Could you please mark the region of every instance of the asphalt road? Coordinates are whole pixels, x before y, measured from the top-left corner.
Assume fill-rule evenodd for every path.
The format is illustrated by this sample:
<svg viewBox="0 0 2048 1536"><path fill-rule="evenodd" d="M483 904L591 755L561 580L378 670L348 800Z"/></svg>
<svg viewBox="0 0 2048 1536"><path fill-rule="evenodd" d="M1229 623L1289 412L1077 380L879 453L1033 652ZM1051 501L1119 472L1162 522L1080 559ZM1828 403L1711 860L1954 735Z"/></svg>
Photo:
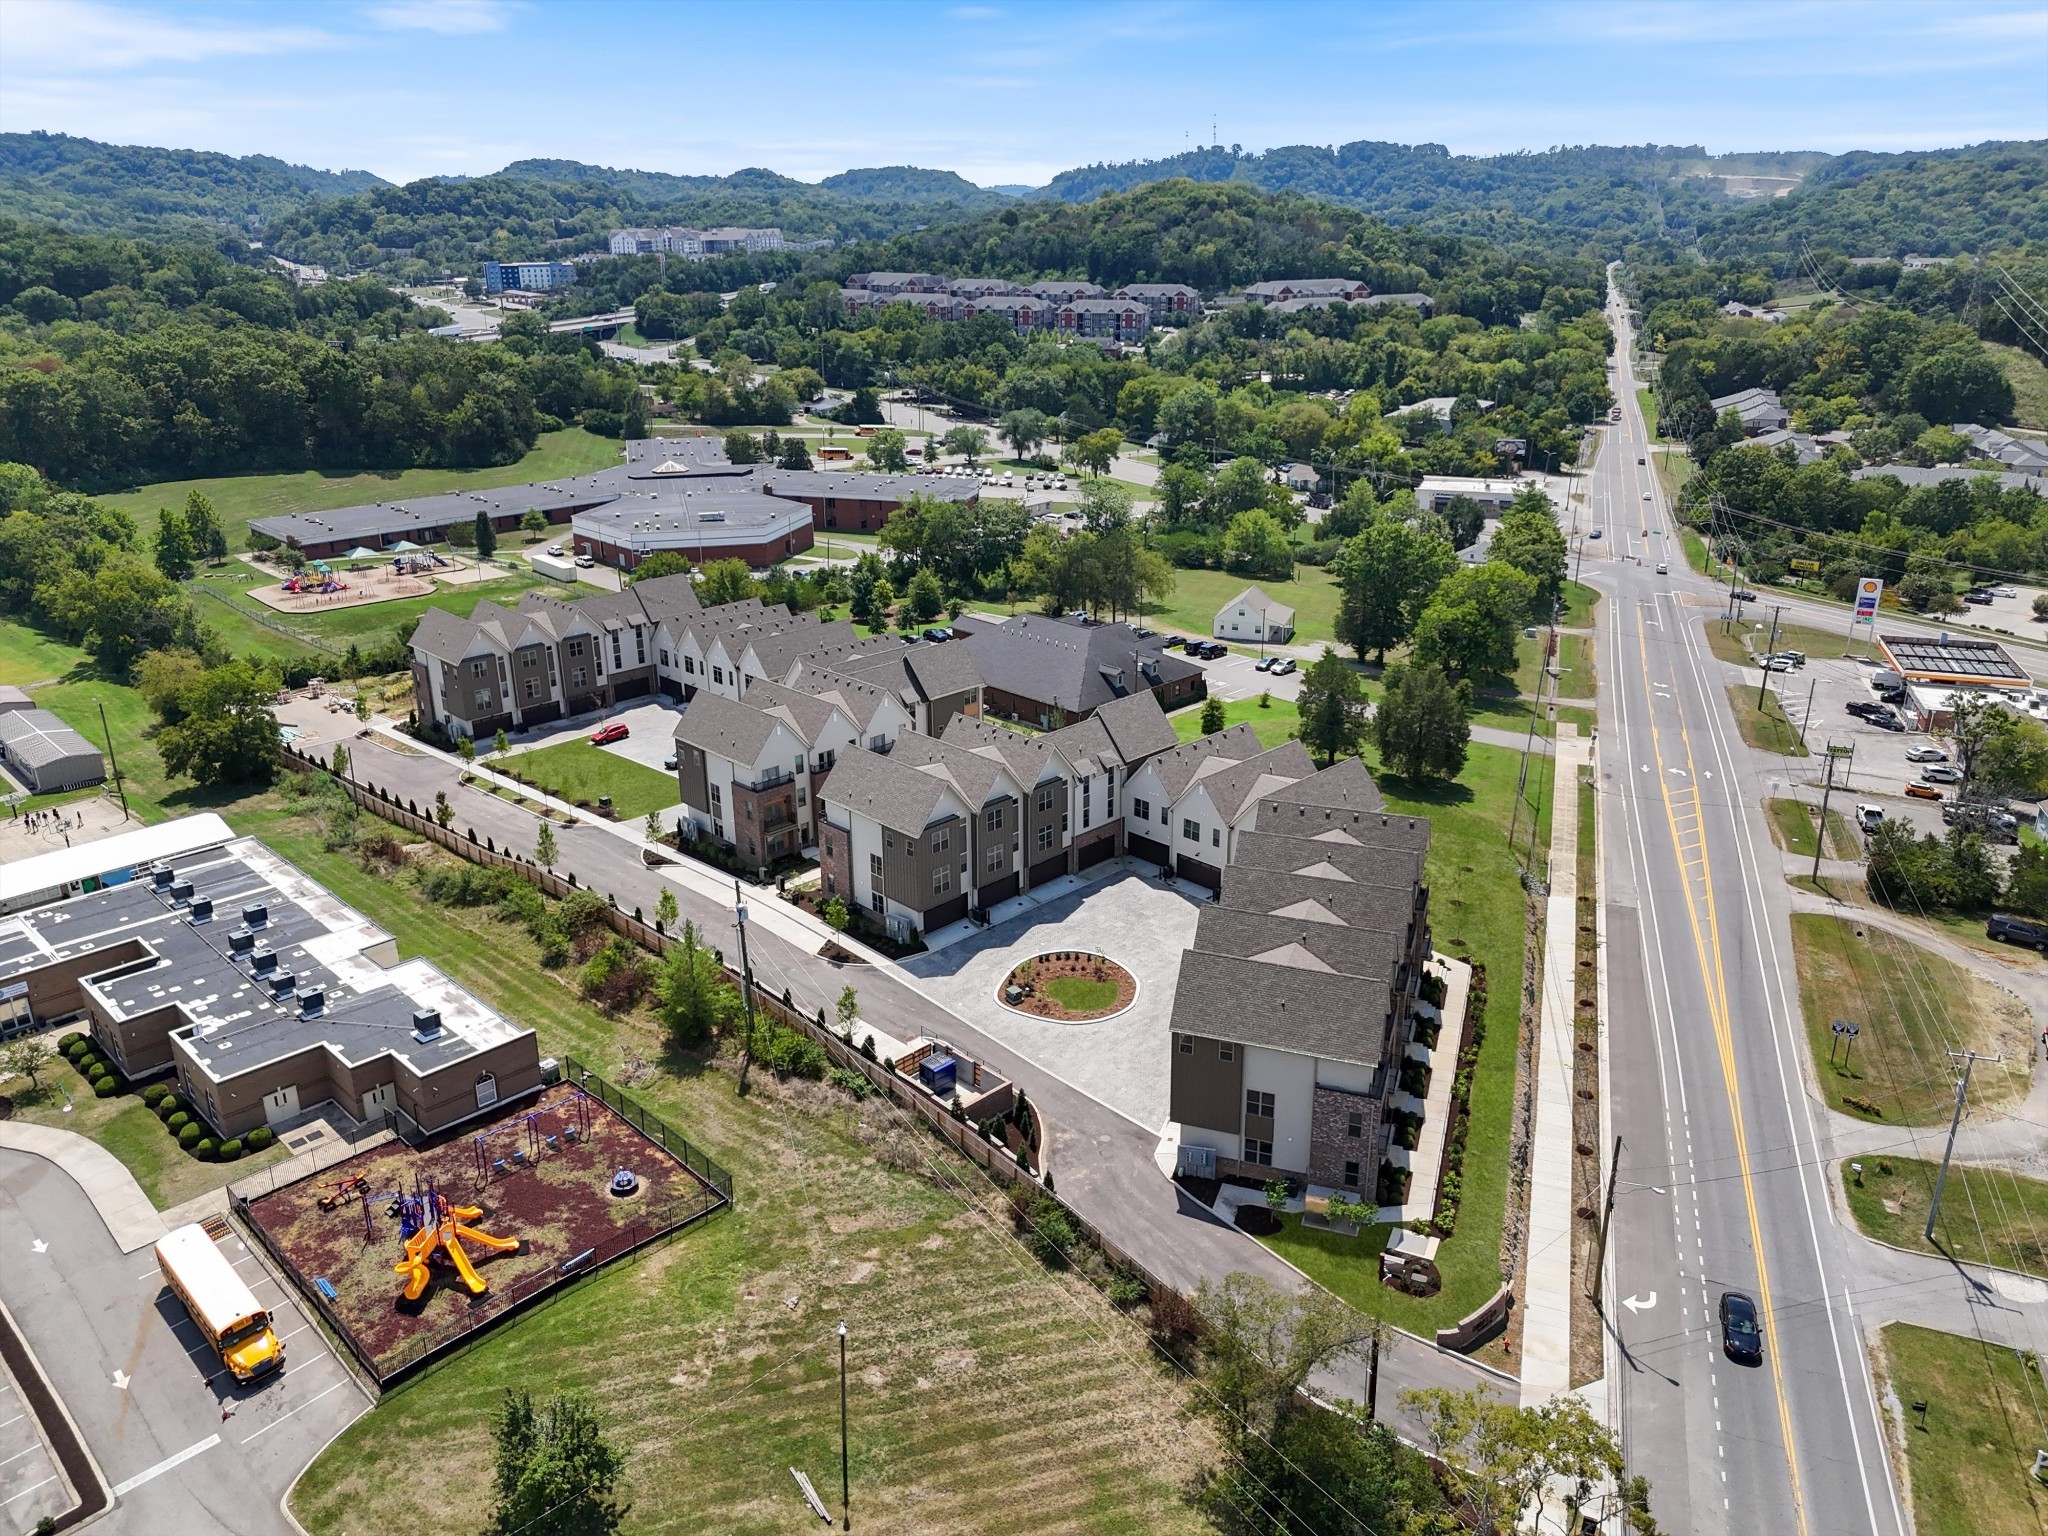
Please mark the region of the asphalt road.
<svg viewBox="0 0 2048 1536"><path fill-rule="evenodd" d="M1651 1478L1654 1507L1668 1522L1696 1532L1904 1533L1856 1313L1855 1238L1835 1226L1826 1189L1827 1121L1805 1090L1806 1059L1789 934L1789 890L1760 806L1780 759L1754 756L1736 736L1724 688L1734 674L1707 651L1699 621L1718 610L1713 587L1689 574L1654 476L1625 343L1619 347L1622 423L1604 428L1589 503L1608 536L1587 546L1582 576L1601 588L1600 819L1607 931L1610 1109L1622 1141L1608 1281L1611 1382L1633 1468ZM1754 1297L1766 1321L1762 1364L1739 1366L1722 1353L1716 1304L1729 1288ZM1654 574L1668 544L1670 574Z"/></svg>
<svg viewBox="0 0 2048 1536"><path fill-rule="evenodd" d="M0 1150L0 1292L114 1494L114 1506L92 1528L131 1536L291 1535L296 1529L282 1512L281 1499L304 1465L369 1404L286 1288L237 1237L222 1247L272 1315L288 1356L283 1372L252 1388L236 1388L160 1276L150 1249L122 1254L83 1191L69 1176L39 1157Z"/></svg>

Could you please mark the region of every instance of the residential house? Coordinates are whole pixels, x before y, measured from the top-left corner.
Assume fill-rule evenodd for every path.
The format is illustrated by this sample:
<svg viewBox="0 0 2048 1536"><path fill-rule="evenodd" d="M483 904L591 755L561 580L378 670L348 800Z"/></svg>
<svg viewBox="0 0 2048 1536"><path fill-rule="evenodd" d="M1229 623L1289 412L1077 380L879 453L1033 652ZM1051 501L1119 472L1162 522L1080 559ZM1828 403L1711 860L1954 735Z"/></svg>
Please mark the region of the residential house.
<svg viewBox="0 0 2048 1536"><path fill-rule="evenodd" d="M2037 475L2048 471L2048 445L2039 440L2016 438L2006 432L1972 423L1955 423L1952 430L1969 441L1968 457L1973 460L1990 460L2007 469Z"/></svg>
<svg viewBox="0 0 2048 1536"><path fill-rule="evenodd" d="M818 791L841 755L857 750L858 726L838 706L821 698L761 680L749 686L745 700L737 701L714 694L702 694L679 716L674 729L678 783L686 820L697 834L725 845L765 874L766 868L813 845Z"/></svg>
<svg viewBox="0 0 2048 1536"><path fill-rule="evenodd" d="M1245 301L1269 304L1281 304L1303 299L1314 299L1329 302L1362 302L1371 295L1370 285L1361 280L1337 278L1306 278L1268 281L1247 285L1244 290Z"/></svg>
<svg viewBox="0 0 2048 1536"><path fill-rule="evenodd" d="M1029 614L1000 621L966 616L955 622L956 640L943 649L966 649L972 656L984 683L983 701L990 712L1047 729L1084 718L1109 701L1149 689L1167 711L1202 697L1202 671L1192 663L1167 653L1162 636L1139 636L1132 626Z"/></svg>
<svg viewBox="0 0 2048 1536"><path fill-rule="evenodd" d="M1740 417L1745 435L1753 437L1760 433L1789 427L1789 413L1774 390L1752 388L1714 399L1710 403L1716 419L1732 409Z"/></svg>
<svg viewBox="0 0 2048 1536"><path fill-rule="evenodd" d="M1293 639L1295 610L1271 599L1256 586L1251 586L1226 603L1216 614L1212 628L1214 637L1255 644L1283 644Z"/></svg>

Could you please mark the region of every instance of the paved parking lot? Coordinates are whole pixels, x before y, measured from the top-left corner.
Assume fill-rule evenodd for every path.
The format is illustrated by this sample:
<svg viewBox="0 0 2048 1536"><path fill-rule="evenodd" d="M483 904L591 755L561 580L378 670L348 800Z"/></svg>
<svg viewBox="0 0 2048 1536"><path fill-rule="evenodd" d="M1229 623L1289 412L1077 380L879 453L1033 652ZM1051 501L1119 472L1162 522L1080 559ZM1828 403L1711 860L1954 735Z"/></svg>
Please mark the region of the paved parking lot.
<svg viewBox="0 0 2048 1536"><path fill-rule="evenodd" d="M939 950L900 962L927 995L987 1035L1152 1131L1164 1125L1167 1112L1170 1021L1180 953L1191 944L1204 896L1182 882L1171 886L1136 872L1097 883ZM1139 983L1136 999L1125 1013L1096 1023L1057 1023L1010 1011L996 1000L997 986L1016 964L1037 954L1063 949L1103 953L1129 970Z"/></svg>
<svg viewBox="0 0 2048 1536"><path fill-rule="evenodd" d="M1300 667L1292 674L1276 677L1256 670L1260 657L1258 648L1233 645L1229 654L1215 660L1200 660L1175 651L1176 658L1193 662L1204 670L1211 695L1227 700L1255 698L1262 692L1270 692L1274 698L1292 700L1298 697L1302 680Z"/></svg>
<svg viewBox="0 0 2048 1536"><path fill-rule="evenodd" d="M680 706L664 698L640 701L611 713L582 715L514 737L506 758L512 758L523 752L588 738L602 726L624 722L629 728L629 738L601 749L662 772L666 756L673 751L673 730L681 712ZM486 764L497 759L486 756Z"/></svg>
<svg viewBox="0 0 2048 1536"><path fill-rule="evenodd" d="M0 1532L30 1532L41 1518L57 1516L71 1506L71 1497L22 1397L0 1369Z"/></svg>
<svg viewBox="0 0 2048 1536"><path fill-rule="evenodd" d="M51 1163L24 1153L0 1150L0 1231L7 1233L7 1260L0 1267L0 1292L111 1487L115 1505L94 1529L126 1533L234 1533L238 1536L291 1536L279 1503L293 1479L331 1438L368 1407L367 1399L289 1291L236 1236L222 1244L229 1258L271 1313L288 1355L283 1372L252 1388L235 1388L157 1272L150 1249L122 1254L79 1185ZM0 1530L13 1530L11 1507L0 1516Z"/></svg>

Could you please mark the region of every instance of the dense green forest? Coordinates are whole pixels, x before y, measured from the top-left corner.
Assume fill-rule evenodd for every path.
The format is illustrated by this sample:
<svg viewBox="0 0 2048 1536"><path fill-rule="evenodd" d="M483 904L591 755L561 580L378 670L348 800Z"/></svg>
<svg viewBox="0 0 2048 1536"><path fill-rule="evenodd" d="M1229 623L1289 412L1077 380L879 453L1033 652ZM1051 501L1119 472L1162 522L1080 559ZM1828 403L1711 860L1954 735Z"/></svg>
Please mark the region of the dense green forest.
<svg viewBox="0 0 2048 1536"><path fill-rule="evenodd" d="M211 247L126 241L0 221L0 460L31 464L67 488L97 490L155 479L326 466L358 468L464 467L511 462L527 452L538 433L579 414L617 434L640 399L629 370L604 358L594 344L548 336L530 316L501 347L455 346L421 334L446 318L364 279L303 290Z"/></svg>
<svg viewBox="0 0 2048 1536"><path fill-rule="evenodd" d="M266 222L311 200L361 193L387 184L367 171L322 171L260 155L237 157L207 152L105 144L84 138L39 132L0 134L0 214L61 224L74 231L153 236L206 236L225 231L249 237Z"/></svg>

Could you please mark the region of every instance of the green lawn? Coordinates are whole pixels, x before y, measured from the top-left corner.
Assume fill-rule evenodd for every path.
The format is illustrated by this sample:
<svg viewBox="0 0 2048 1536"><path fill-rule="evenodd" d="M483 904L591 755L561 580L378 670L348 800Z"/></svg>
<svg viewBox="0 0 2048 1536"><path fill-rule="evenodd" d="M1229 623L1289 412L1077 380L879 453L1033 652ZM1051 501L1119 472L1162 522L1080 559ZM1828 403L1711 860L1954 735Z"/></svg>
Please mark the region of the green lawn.
<svg viewBox="0 0 2048 1536"><path fill-rule="evenodd" d="M1505 748L1474 745L1463 777L1454 785L1421 789L1382 771L1370 748L1365 757L1392 811L1428 816L1434 829L1427 862L1436 946L1445 953L1483 963L1488 977L1484 1040L1475 1077L1457 1230L1438 1250L1444 1289L1434 1298L1416 1300L1379 1284L1377 1259L1388 1229L1373 1225L1352 1240L1292 1223L1267 1243L1331 1291L1403 1327L1423 1334L1456 1321L1484 1302L1501 1284L1498 1257L1506 1203L1522 966L1525 903L1517 863L1506 847L1520 758ZM1549 785L1547 776L1537 787L1543 812L1536 834L1539 847L1547 848ZM1526 847L1531 823L1525 808L1517 833L1517 846Z"/></svg>
<svg viewBox="0 0 2048 1536"><path fill-rule="evenodd" d="M2039 1412L2044 1389L2038 1362L1986 1341L1895 1322L1881 1330L1880 1370L1900 1408L1890 1436L1902 1441L1918 1536L2035 1536L2048 1526L2048 1493L2030 1474L2041 1438ZM1924 1422L1910 1407L1918 1401L1929 1405Z"/></svg>
<svg viewBox="0 0 2048 1536"><path fill-rule="evenodd" d="M1935 1161L1900 1157L1864 1156L1860 1181L1846 1161L1839 1167L1847 1202L1860 1230L1870 1237L1898 1246L2048 1277L2048 1182L1999 1169L1953 1165L1944 1192L1936 1243L1926 1241L1925 1226L1939 1164Z"/></svg>
<svg viewBox="0 0 2048 1536"><path fill-rule="evenodd" d="M169 779L148 736L156 720L136 688L98 680L88 664L75 668L66 681L36 690L35 700L104 750L107 734L102 730L100 710L103 706L118 766L132 811L145 822L212 808L234 795L215 795ZM0 624L0 633L12 633L17 626Z"/></svg>
<svg viewBox="0 0 2048 1536"><path fill-rule="evenodd" d="M1295 737L1299 729L1299 710L1293 701L1275 698L1262 708L1257 698L1224 702L1225 727L1249 722L1262 745L1271 748ZM1198 704L1178 711L1169 717L1181 741L1191 740L1201 734L1202 705Z"/></svg>
<svg viewBox="0 0 2048 1536"><path fill-rule="evenodd" d="M1653 440L1658 440L1657 409L1653 391L1647 387L1638 387L1636 394L1649 437Z"/></svg>
<svg viewBox="0 0 2048 1536"><path fill-rule="evenodd" d="M330 476L317 471L264 475L220 477L157 483L100 498L134 516L147 547L153 546L159 508L182 505L188 493L196 488L212 501L234 549L244 547L243 529L254 518L410 498L456 490L496 487L591 473L620 462L621 443L572 428L541 435L532 451L514 464L474 470L410 470Z"/></svg>
<svg viewBox="0 0 2048 1536"><path fill-rule="evenodd" d="M512 773L573 804L595 806L600 796L609 796L621 819L635 818L680 803L678 782L670 775L619 756L582 739L508 756L492 765L504 772Z"/></svg>
<svg viewBox="0 0 2048 1536"><path fill-rule="evenodd" d="M27 686L64 676L85 660L85 653L78 648L48 637L21 624L0 621L0 685Z"/></svg>
<svg viewBox="0 0 2048 1536"><path fill-rule="evenodd" d="M645 1017L608 1018L581 1004L560 975L543 970L524 932L478 911L431 906L410 882L369 874L264 797L234 818L397 938L403 954L425 954L508 1016L539 1031L543 1053L572 1053L610 1075L629 1054L653 1064L635 1096L709 1150L736 1177L736 1208L551 1300L383 1398L315 1461L292 1495L292 1513L316 1536L347 1532L480 1529L489 1497L490 1419L507 1388L581 1389L594 1395L629 1461L634 1531L787 1532L800 1507L788 1468L803 1468L837 1501L838 1319L849 1322L852 1500L867 1529L911 1533L1064 1531L1119 1536L1203 1529L1180 1495L1187 1473L1213 1455L1207 1427L1182 1415L1183 1389L1149 1358L1143 1336L1076 1277L1049 1274L1019 1251L999 1202L920 1128L897 1131L885 1113L818 1084L780 1086L757 1069L753 1095L737 1097L731 1076L694 1056L665 1055Z"/></svg>
<svg viewBox="0 0 2048 1536"><path fill-rule="evenodd" d="M1809 755L1796 727L1787 718L1776 694L1766 691L1759 707L1756 688L1746 683L1729 685L1727 692L1731 708L1744 741L1753 748L1792 757L1804 757Z"/></svg>
<svg viewBox="0 0 2048 1536"><path fill-rule="evenodd" d="M1595 646L1590 636L1567 633L1560 634L1556 662L1561 674L1555 681L1555 692L1562 697L1585 699L1593 697L1595 690L1594 667ZM1514 680L1517 692L1533 697L1540 692L1547 698L1551 692L1550 681L1540 676L1546 631L1540 629L1535 637L1522 637L1517 644L1517 668Z"/></svg>
<svg viewBox="0 0 2048 1536"><path fill-rule="evenodd" d="M1775 839L1781 847L1799 857L1812 858L1817 849L1816 816L1819 808L1791 798L1771 798L1766 803ZM1830 808L1827 813L1828 848L1825 856L1832 859L1850 859L1860 857L1861 849L1855 836L1840 813Z"/></svg>
<svg viewBox="0 0 2048 1536"><path fill-rule="evenodd" d="M1563 587L1564 607L1561 622L1563 627L1570 629L1583 629L1591 626L1600 595L1597 590L1581 582L1567 581Z"/></svg>
<svg viewBox="0 0 2048 1536"><path fill-rule="evenodd" d="M1087 1013L1111 1008L1116 1000L1119 985L1113 981L1098 981L1087 977L1065 976L1043 982L1043 990L1064 1008L1074 1013Z"/></svg>
<svg viewBox="0 0 2048 1536"><path fill-rule="evenodd" d="M1211 632L1217 611L1254 583L1274 601L1296 609L1296 643L1334 642L1339 593L1335 579L1324 569L1298 565L1301 580L1255 583L1241 574L1207 570L1175 570L1175 591L1164 604L1145 609L1145 622L1206 636Z"/></svg>
<svg viewBox="0 0 2048 1536"><path fill-rule="evenodd" d="M1675 450L1657 452L1650 454L1667 506L1676 506L1685 486L1697 471L1697 467L1686 452Z"/></svg>
<svg viewBox="0 0 2048 1536"><path fill-rule="evenodd" d="M1819 1082L1831 1107L1894 1125L1946 1125L1954 1104L1954 1075L1947 1051L1969 1048L2006 1057L2006 1067L1987 1066L1972 1076L1971 1105L1978 1112L2025 1097L2036 1040L2026 1008L2010 993L1977 978L1957 964L1883 928L1822 914L1794 913L1792 933L1804 1021ZM1843 1053L1832 1036L1832 1022L1842 1017L1861 1025L1852 1053Z"/></svg>

